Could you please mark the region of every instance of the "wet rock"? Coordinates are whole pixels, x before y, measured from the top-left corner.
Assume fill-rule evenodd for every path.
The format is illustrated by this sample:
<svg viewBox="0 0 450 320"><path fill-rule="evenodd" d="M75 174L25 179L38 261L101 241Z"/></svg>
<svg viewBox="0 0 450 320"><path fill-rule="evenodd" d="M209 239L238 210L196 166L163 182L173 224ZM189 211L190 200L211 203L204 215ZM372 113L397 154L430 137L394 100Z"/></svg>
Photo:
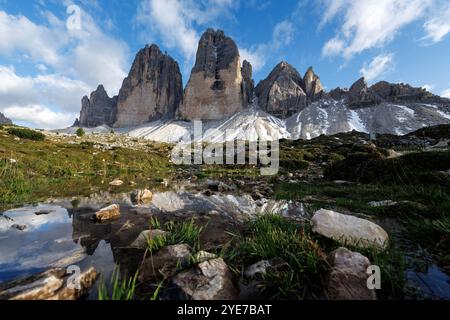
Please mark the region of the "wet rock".
<svg viewBox="0 0 450 320"><path fill-rule="evenodd" d="M133 203L138 204L146 204L151 202L153 197L153 193L149 190L147 189L143 189L145 190L135 190L131 195L131 199Z"/></svg>
<svg viewBox="0 0 450 320"><path fill-rule="evenodd" d="M389 237L385 230L376 224L370 221L328 210L321 209L315 213L311 221L313 228L313 232L317 233L331 239L353 245L372 246L376 246L380 248L386 248Z"/></svg>
<svg viewBox="0 0 450 320"><path fill-rule="evenodd" d="M66 285L53 296L48 299L51 300L78 300L87 295L92 287L95 283L98 277L98 272L92 267L86 271L81 274L79 280L79 287L68 286L68 280L66 280Z"/></svg>
<svg viewBox="0 0 450 320"><path fill-rule="evenodd" d="M262 275L266 274L266 270L271 266L270 262L267 260L262 260L248 267L247 268L244 272L245 277L249 278L253 278L257 276L258 275Z"/></svg>
<svg viewBox="0 0 450 320"><path fill-rule="evenodd" d="M276 258L269 260L263 260L256 263L247 267L244 272L244 276L251 279L260 278L267 273L268 270L272 270L276 272L279 271L284 271L289 270L290 267L289 264L280 258Z"/></svg>
<svg viewBox="0 0 450 320"><path fill-rule="evenodd" d="M14 224L10 226L12 227L10 228L15 229L20 231L24 231L27 227L26 225L18 224Z"/></svg>
<svg viewBox="0 0 450 320"><path fill-rule="evenodd" d="M237 298L238 294L232 280L232 274L223 259L219 258L200 263L196 269L180 273L173 279L173 283L188 299L197 300L232 300Z"/></svg>
<svg viewBox="0 0 450 320"><path fill-rule="evenodd" d="M123 181L119 179L116 179L112 181L108 184L111 186L119 186L123 185L124 182Z"/></svg>
<svg viewBox="0 0 450 320"><path fill-rule="evenodd" d="M79 283L69 282L74 279L63 269L55 268L37 275L14 281L2 285L2 289L0 289L0 299L21 300L75 300L79 299L87 294L97 279L98 274L93 267L80 274Z"/></svg>
<svg viewBox="0 0 450 320"><path fill-rule="evenodd" d="M165 247L146 259L142 264L139 270L139 281L143 283L154 278L163 276L165 278L169 278L176 274L177 269L178 265L186 263L188 259L191 255L191 249L188 245L184 244L179 244Z"/></svg>
<svg viewBox="0 0 450 320"><path fill-rule="evenodd" d="M217 257L216 255L205 251L200 251L194 255L194 261L197 261L195 262L200 263L214 259L218 258Z"/></svg>
<svg viewBox="0 0 450 320"><path fill-rule="evenodd" d="M35 215L47 215L53 212L54 211L48 210L41 210L36 212L35 211Z"/></svg>
<svg viewBox="0 0 450 320"><path fill-rule="evenodd" d="M120 215L120 209L119 205L115 204L112 205L107 207L100 210L94 214L94 220L97 221L102 222L113 219L118 218Z"/></svg>
<svg viewBox="0 0 450 320"><path fill-rule="evenodd" d="M168 233L162 230L146 230L142 232L141 232L137 239L131 244L131 247L143 249L146 249L148 246L148 241L151 240L156 239L156 238L165 236Z"/></svg>
<svg viewBox="0 0 450 320"><path fill-rule="evenodd" d="M374 290L369 290L367 287L367 281L368 277L367 270L370 265L370 261L364 256L359 253L351 251L345 248L340 248L331 253L329 260L332 267L326 287L326 294L329 300L376 300L376 295Z"/></svg>

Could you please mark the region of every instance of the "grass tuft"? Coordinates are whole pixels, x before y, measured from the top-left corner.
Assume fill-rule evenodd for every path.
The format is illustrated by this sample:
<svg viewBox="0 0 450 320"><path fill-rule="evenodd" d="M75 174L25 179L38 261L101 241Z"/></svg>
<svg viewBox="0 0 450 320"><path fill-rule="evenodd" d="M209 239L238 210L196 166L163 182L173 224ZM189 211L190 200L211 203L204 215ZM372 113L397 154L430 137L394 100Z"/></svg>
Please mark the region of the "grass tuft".
<svg viewBox="0 0 450 320"><path fill-rule="evenodd" d="M133 300L135 297L137 277L138 277L137 271L134 276L121 279L120 274L119 267L116 267L113 272L109 287L107 287L103 281L99 287L98 296L98 300L111 300L115 301L122 300Z"/></svg>

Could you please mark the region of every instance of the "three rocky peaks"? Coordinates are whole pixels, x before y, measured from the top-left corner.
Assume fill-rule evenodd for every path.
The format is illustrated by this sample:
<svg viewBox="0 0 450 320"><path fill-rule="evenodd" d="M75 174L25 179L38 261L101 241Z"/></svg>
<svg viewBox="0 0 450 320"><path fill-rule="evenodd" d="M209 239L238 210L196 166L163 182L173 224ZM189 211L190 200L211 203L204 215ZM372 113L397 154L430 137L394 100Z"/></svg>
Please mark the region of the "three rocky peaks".
<svg viewBox="0 0 450 320"><path fill-rule="evenodd" d="M252 65L246 60L241 64L239 51L235 42L220 30L208 29L200 39L195 63L189 80L184 91L181 73L177 62L166 53L162 53L156 45L147 46L138 52L127 78L124 80L118 96L110 98L101 84L89 97L83 97L80 118L75 122L75 126L90 127L106 125L113 127L132 127L158 120L172 119L185 120L221 120L248 108L256 97L261 109L275 116L285 119L301 111L314 102L324 98L338 100L345 100L351 107L358 108L387 101L412 100L425 102L440 99L423 89L403 84L391 84L383 81L369 87L363 77L348 89L335 89L327 93L318 77L310 67L303 77L293 66L283 61L276 66L266 79L262 80L256 87L252 78Z"/></svg>

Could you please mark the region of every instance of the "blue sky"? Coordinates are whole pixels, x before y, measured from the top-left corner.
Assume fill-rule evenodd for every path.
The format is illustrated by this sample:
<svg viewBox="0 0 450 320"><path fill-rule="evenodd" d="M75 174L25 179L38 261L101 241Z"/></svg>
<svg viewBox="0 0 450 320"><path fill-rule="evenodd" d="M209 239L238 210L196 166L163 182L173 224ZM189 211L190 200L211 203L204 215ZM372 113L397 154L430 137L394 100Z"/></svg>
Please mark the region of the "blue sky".
<svg viewBox="0 0 450 320"><path fill-rule="evenodd" d="M303 74L309 66L313 66L326 88L348 87L363 74L371 84L379 80L410 83L415 86L425 86L434 93L450 97L450 1L444 0L193 0L0 0L0 111L18 123L40 128L60 128L71 124L79 112L81 97L91 92L102 82L111 96L116 94L132 63L135 53L147 43L156 43L179 62L185 84L193 65L199 37L207 27L221 28L238 43L242 59L249 59L254 67L254 77L257 82L266 77L278 62L285 60L293 65Z"/></svg>

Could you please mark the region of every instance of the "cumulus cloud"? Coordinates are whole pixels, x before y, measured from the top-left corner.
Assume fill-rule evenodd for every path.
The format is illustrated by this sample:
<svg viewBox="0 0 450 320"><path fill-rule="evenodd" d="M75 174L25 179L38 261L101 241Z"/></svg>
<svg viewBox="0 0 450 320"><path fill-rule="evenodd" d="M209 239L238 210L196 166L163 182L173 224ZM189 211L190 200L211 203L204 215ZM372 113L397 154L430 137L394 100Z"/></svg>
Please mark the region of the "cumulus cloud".
<svg viewBox="0 0 450 320"><path fill-rule="evenodd" d="M167 48L180 50L187 62L191 62L195 56L200 36L196 30L196 26L204 26L214 21L220 17L227 16L231 10L237 6L239 1L235 0L207 0L203 1L187 0L143 0L139 7L136 19L139 24L147 27L151 37L158 36Z"/></svg>
<svg viewBox="0 0 450 320"><path fill-rule="evenodd" d="M13 66L4 66L0 65L0 109L10 118L15 121L27 121L33 126L39 127L43 129L68 126L72 124L76 115L80 108L80 99L89 89L85 83L80 81L67 78L57 74L41 74L34 77L27 76L23 77L17 75ZM52 108L59 111L51 111ZM59 120L51 124L55 119ZM48 116L48 120L44 119Z"/></svg>
<svg viewBox="0 0 450 320"><path fill-rule="evenodd" d="M377 56L369 63L364 64L360 71L363 76L365 77L368 82L375 80L386 72L392 67L394 58L394 54L388 53L390 54L382 54Z"/></svg>
<svg viewBox="0 0 450 320"><path fill-rule="evenodd" d="M14 121L29 121L31 125L47 128L67 125L73 122L75 114L79 112L81 106L80 101L82 96L87 94L102 83L111 95L117 94L126 73L129 49L125 43L109 36L104 33L89 14L80 9L80 28L67 28L66 21L60 19L48 11L42 12L47 21L40 23L36 23L22 15L12 15L0 10L0 57L13 58L21 55L25 62L34 64L38 74L33 76L22 76L17 74L13 66L0 65L0 108ZM65 4L72 4L69 0ZM32 116L25 116L31 112ZM51 120L46 121L45 117ZM56 121L52 126L52 121Z"/></svg>
<svg viewBox="0 0 450 320"><path fill-rule="evenodd" d="M332 56L341 55L347 59L351 58L356 54L368 49L376 47L381 47L392 41L402 28L416 20L423 17L428 8L433 4L433 0L359 0L355 1L351 0L331 0L324 2L325 10L321 24L322 26L335 18L339 15L343 15L343 21L337 34L333 38L326 42L323 48L323 56Z"/></svg>
<svg viewBox="0 0 450 320"><path fill-rule="evenodd" d="M20 106L12 105L3 110L3 112L8 118L12 118L16 121L22 121L28 123L32 123L36 128L51 129L55 129L70 125L73 123L75 115L77 114L73 114L53 111L45 106L39 105L22 105Z"/></svg>

